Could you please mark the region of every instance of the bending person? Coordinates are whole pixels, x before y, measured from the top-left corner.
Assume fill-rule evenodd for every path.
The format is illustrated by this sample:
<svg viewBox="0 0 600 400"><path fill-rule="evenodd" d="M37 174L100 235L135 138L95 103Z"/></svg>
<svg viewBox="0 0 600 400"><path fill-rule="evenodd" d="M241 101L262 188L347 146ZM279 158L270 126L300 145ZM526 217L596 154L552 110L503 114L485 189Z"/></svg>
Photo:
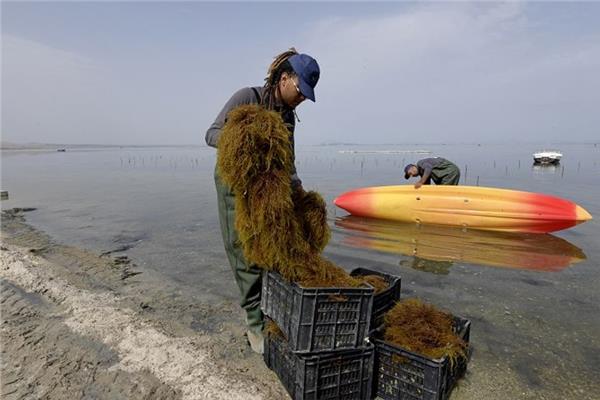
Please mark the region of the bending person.
<svg viewBox="0 0 600 400"><path fill-rule="evenodd" d="M460 178L460 170L455 164L441 157L437 157L433 158L428 158L420 160L415 164L409 164L404 167L405 179L420 176L420 180L413 186L417 189L420 188L423 184L428 185L432 181L437 185L458 185Z"/></svg>

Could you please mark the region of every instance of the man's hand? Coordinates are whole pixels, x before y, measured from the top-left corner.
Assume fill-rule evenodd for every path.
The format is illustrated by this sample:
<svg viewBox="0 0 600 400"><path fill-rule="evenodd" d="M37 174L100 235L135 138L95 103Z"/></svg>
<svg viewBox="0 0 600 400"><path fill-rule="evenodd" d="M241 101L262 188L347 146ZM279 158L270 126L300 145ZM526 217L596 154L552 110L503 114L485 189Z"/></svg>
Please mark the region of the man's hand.
<svg viewBox="0 0 600 400"><path fill-rule="evenodd" d="M419 189L423 184L423 183L419 181L420 182L415 183L414 186L415 189Z"/></svg>

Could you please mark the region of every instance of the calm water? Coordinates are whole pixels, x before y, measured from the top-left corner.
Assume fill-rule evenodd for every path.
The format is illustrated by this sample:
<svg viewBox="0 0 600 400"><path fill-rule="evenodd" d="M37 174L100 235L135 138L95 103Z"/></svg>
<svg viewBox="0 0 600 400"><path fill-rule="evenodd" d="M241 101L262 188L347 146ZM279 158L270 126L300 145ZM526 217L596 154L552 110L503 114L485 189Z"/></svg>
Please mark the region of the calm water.
<svg viewBox="0 0 600 400"><path fill-rule="evenodd" d="M560 145L565 158L559 167L532 167L531 153L542 147L534 145L392 145L384 146L350 146L298 147L297 166L305 188L319 190L330 204L330 223L335 233L325 254L348 269L363 265L402 275L404 293L421 297L473 321L472 335L475 351L470 369L474 380L498 379L512 384L515 391L533 391L533 398L564 392L566 397L594 398L600 391L600 315L599 311L600 255L600 145ZM52 235L58 241L100 251L114 250L122 246L132 247L126 252L148 273L157 274L177 285L182 292L235 301L236 289L225 258L219 230L213 178L214 149L198 148L138 148L71 150L64 152L2 152L2 190L9 190L10 200L2 202L2 208L37 207L37 211L27 214L28 221ZM597 219L569 230L549 235L508 235L384 223L345 217L345 213L331 206L333 198L343 192L357 187L404 183L401 168L405 163L436 155L447 157L462 168L462 184L500 187L548 193L570 199L585 207ZM409 152L394 154L366 153L379 150L396 151L428 150L431 154ZM339 152L358 149L361 153Z"/></svg>

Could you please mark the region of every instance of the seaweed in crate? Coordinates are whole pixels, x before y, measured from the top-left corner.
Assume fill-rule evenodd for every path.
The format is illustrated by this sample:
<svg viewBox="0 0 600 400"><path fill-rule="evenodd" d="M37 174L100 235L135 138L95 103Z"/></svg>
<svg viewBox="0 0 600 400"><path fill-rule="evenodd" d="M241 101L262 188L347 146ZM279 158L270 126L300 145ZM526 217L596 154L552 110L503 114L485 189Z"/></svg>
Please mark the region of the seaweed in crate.
<svg viewBox="0 0 600 400"><path fill-rule="evenodd" d="M454 329L452 316L439 310L435 307L420 300L412 298L398 302L384 317L384 340L392 344L436 360L447 356L451 365L455 365L461 359L467 358L467 343L457 335Z"/></svg>

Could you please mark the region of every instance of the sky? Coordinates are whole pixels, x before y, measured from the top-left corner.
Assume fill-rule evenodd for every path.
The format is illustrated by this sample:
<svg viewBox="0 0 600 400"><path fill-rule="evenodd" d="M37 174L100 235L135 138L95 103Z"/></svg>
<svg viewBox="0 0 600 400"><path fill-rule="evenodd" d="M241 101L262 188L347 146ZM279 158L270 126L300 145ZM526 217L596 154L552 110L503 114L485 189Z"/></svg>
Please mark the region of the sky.
<svg viewBox="0 0 600 400"><path fill-rule="evenodd" d="M307 145L336 142L385 144L426 143L600 142L600 2L570 3L542 2L489 2L305 3L103 2L2 2L1 136L4 142L23 143L116 144L157 145L161 144L204 145L205 132L229 97L241 87L261 86L272 57L291 46L318 59L322 76L316 88L316 103L306 101L297 108L296 143Z"/></svg>

